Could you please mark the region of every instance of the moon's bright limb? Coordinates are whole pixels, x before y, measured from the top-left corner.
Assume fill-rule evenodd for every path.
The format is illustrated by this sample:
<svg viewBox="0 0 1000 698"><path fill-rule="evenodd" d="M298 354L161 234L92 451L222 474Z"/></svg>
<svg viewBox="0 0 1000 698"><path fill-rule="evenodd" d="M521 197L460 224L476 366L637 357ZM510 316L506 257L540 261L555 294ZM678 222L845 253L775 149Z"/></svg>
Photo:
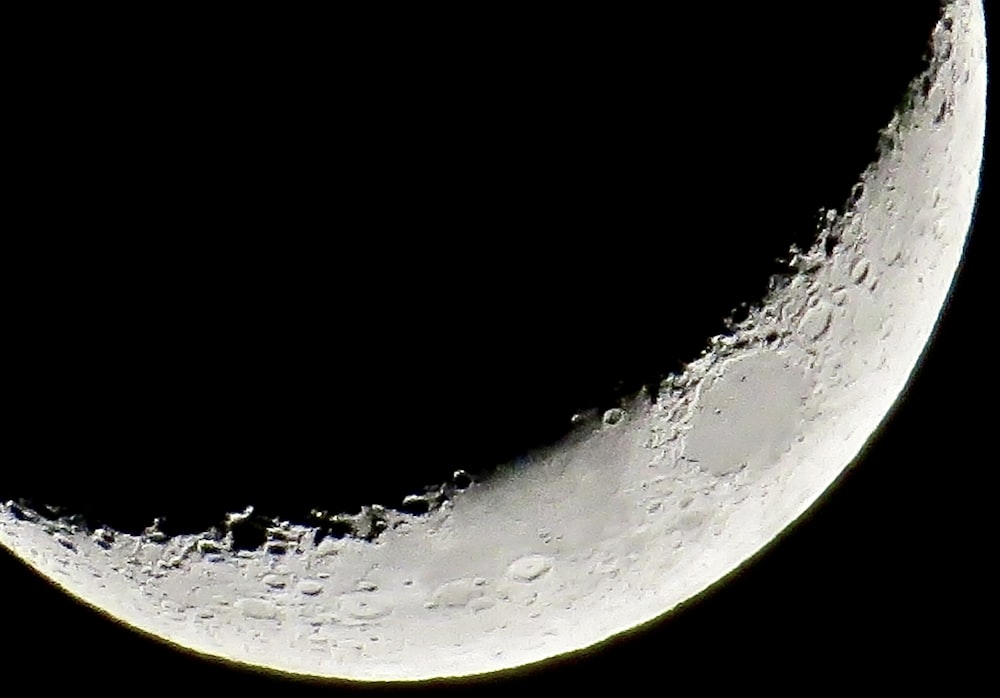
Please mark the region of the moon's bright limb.
<svg viewBox="0 0 1000 698"><path fill-rule="evenodd" d="M422 518L388 513L389 529L374 542L329 538L314 546L306 528L277 526L271 534L288 548L282 557L261 551L233 553L195 535L163 540L102 532L90 536L65 523L38 524L9 505L0 510L0 542L75 595L134 626L207 654L296 673L367 680L428 678L491 672L582 648L656 617L705 589L748 559L807 509L857 454L900 394L928 341L961 257L977 191L985 123L985 45L981 2L952 3L935 34L930 88L887 128L887 143L844 216L830 218L825 234L840 241L830 257L820 244L793 260L798 272L735 330L666 387L661 401L651 407L640 401L600 419L583 418L575 435L560 448L537 455L530 469L470 490Z"/></svg>

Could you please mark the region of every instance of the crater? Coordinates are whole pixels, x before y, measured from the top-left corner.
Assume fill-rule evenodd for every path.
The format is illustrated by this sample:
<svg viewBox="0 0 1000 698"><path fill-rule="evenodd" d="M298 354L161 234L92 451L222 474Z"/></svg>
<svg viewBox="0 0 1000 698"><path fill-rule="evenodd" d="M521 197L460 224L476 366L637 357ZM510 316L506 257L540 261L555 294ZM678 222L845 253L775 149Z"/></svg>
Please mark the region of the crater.
<svg viewBox="0 0 1000 698"><path fill-rule="evenodd" d="M781 454L790 447L802 420L801 404L809 385L802 368L788 365L785 358L775 353L758 353L726 362L719 375L708 379L700 388L684 450L684 458L714 476L725 476L747 469L751 478L776 462Z"/></svg>

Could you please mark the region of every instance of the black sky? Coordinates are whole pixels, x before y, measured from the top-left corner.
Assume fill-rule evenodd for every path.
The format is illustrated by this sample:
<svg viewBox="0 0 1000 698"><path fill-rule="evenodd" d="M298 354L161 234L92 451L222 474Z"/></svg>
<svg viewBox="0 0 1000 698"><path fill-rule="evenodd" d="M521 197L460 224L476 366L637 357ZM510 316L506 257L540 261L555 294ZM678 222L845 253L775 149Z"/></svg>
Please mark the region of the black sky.
<svg viewBox="0 0 1000 698"><path fill-rule="evenodd" d="M996 228L996 175L987 166L975 227L958 282L933 344L899 407L860 461L816 511L729 583L665 622L577 658L489 682L433 688L479 695L558 686L563 690L582 691L596 684L631 689L650 682L664 691L684 685L718 686L765 685L800 690L792 676L811 675L817 683L874 672L879 678L913 685L928 677L959 681L980 671L983 651L969 636L988 611L989 578L987 564L990 501L987 492L989 410L977 406L978 394L990 390L989 349L983 338L995 294L989 281L993 250L985 231ZM0 584L8 599L2 638L3 672L18 677L28 674L45 687L122 692L153 683L165 694L207 687L229 691L275 689L285 694L341 694L352 689L298 684L193 658L131 633L68 599L32 575L4 552L0 557ZM670 240L686 283L712 289L719 272L710 259L685 257L683 244ZM872 13L869 25L843 41L845 55L876 27L891 27L897 6L872 11L869 3L857 3ZM818 144L803 133L802 150L816 157L836 158L839 143ZM783 206L782 173L763 168L771 177L774 206ZM760 228L760 216L749 211L743 235L772 238ZM796 63L772 47L765 52L772 65ZM759 189L749 187L736 197L744 205L757 200ZM832 104L850 86L822 86ZM746 77L750 72L732 57L731 73ZM39 656L51 659L53 671L39 671ZM774 152L787 159L794 150L787 142ZM757 144L754 159L766 156L769 147ZM789 39L796 47L809 42L799 34ZM650 279L665 270L650 263ZM725 234L711 233L720 246L726 242ZM684 212L686 226L701 221ZM723 210L731 204L704 197ZM845 58L853 72L864 68ZM737 180L753 177L753 172L740 173ZM696 253L703 256L708 246L702 243ZM835 30L815 37L820 43ZM649 210L636 224L648 222Z"/></svg>
<svg viewBox="0 0 1000 698"><path fill-rule="evenodd" d="M95 52L92 69L56 60L38 67L53 84L34 109L42 144L24 194L62 197L46 229L88 228L88 234L31 236L17 258L23 283L13 310L23 326L14 343L22 380L13 428L32 463L0 481L0 495L83 510L96 522L138 532L161 516L171 531L199 532L251 504L264 514L302 522L312 509L353 512L372 502L390 506L461 469L483 471L564 435L575 411L606 408L691 362L739 304L759 301L791 245L810 246L821 207L842 207L925 53L936 2L888 3L855 16L840 7L738 6L716 16L696 10L665 17L668 33L627 37L569 22L558 36L527 30L519 45L480 29L450 43L417 46L347 64L339 53L307 68L295 57L277 77L260 76L258 51L220 76L213 55L159 66ZM86 168L70 187L63 173Z"/></svg>

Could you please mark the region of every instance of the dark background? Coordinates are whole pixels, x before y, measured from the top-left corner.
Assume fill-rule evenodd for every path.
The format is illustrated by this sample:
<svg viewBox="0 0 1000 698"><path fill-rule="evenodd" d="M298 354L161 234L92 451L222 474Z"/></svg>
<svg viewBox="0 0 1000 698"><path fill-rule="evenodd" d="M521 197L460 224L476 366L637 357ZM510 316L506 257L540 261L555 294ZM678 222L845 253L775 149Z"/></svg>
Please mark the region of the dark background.
<svg viewBox="0 0 1000 698"><path fill-rule="evenodd" d="M294 44L283 50L238 37L227 51L201 36L198 51L140 48L139 37L88 43L72 61L67 52L41 53L19 112L29 148L18 190L33 221L10 255L16 287L9 319L16 331L13 431L27 460L0 480L0 495L65 507L116 528L138 532L159 516L169 532L201 531L251 504L259 513L303 522L311 510L357 512L364 504L398 505L404 496L445 480L458 468L482 472L562 436L576 411L605 409L695 359L740 303L759 301L791 245L811 246L821 207L842 207L921 60L937 12L935 1L887 0L857 7L738 4L717 15L696 9L662 18L667 33L636 31L640 18L521 18L431 40L395 26L372 44Z"/></svg>
<svg viewBox="0 0 1000 698"><path fill-rule="evenodd" d="M995 176L988 172L964 266L936 339L900 406L861 460L815 512L720 589L654 627L572 659L487 682L448 685L451 689L485 693L558 686L575 692L594 685L651 683L663 690L693 682L704 687L748 685L800 687L789 677L810 674L817 683L872 671L881 680L911 684L930 678L960 681L981 671L986 645L971 639L989 612L987 465L987 412L975 403L990 375L976 365L989 362L982 315L992 310L990 229L995 228ZM849 172L848 187L876 144L873 134L858 165L845 150L856 138L852 132L829 131L821 140L782 110L804 100L817 128L833 128L851 113L863 111L877 85L852 94L852 78L864 85L866 61L856 56L866 37L886 36L879 66L900 52L890 35L901 24L899 3L838 4L851 21L823 15L818 23L803 17L795 30L763 32L771 19L745 9L747 30L725 29L721 35L734 46L717 69L698 61L678 59L678 70L715 72L745 94L731 106L735 115L760 86L778 123L769 125L758 115L721 134L718 107L697 118L719 120L697 130L691 122L659 150L675 150L678 160L662 180L688 166L706 169L692 174L677 200L665 202L650 194L664 213L642 208L629 226L615 227L615 213L625 208L618 199L603 212L618 248L585 255L587 263L644 261L652 284L665 275L674 279L669 296L688 308L673 321L682 327L696 315L758 297L754 284L765 285L769 262L796 237L790 232L761 230L760 208L772 207L781 226L799 227L819 205L839 205L829 192L842 190L836 177L815 189L787 177L806 179L833 168ZM65 598L2 552L0 578L8 599L2 640L4 671L15 675L47 656L57 669L36 676L46 688L123 691L154 684L167 693L198 688L347 693L351 688L295 683L194 658L138 636ZM816 97L812 85L788 95L762 79L780 67L811 60L822 75ZM716 157L729 157L737 146L748 148L723 182L705 158L686 155L688 138L719 132ZM647 225L654 234L664 220L674 233L658 251L677 261L663 268L645 247L655 235L629 237L628 230ZM565 383L621 342L597 342L583 361L562 369ZM682 361L713 330L694 326L689 337L671 346L676 361ZM599 306L627 318L602 334L631 333L636 324L628 305ZM704 212L706 233L695 240L675 231L697 228L704 217L691 215L692 205ZM804 213L782 213L787 201L809 194ZM611 399L605 379L581 400ZM580 346L575 334L571 340L555 340L555 355ZM704 55L714 47L710 22L702 25ZM673 18L674 32L699 34L684 18ZM615 287L630 275L618 273L595 285ZM705 299L685 304L690 288L704 289ZM359 480L359 497L382 495ZM535 332L546 331L545 314L534 316ZM546 236L528 229L520 245ZM881 110L872 107L867 119L885 123ZM557 253L540 248L533 257L550 260ZM593 282L592 273L559 281ZM642 175L659 160L632 169ZM699 82L688 77L684 83L697 93ZM560 362L545 357L540 364L547 369ZM907 60L898 57L897 71L908 70ZM707 94L716 108L728 100ZM842 111L820 118L825 106ZM786 53L778 48L786 38L793 48ZM592 318L592 308L570 318ZM841 82L829 80L839 70L845 74ZM685 46L659 37L660 45ZM622 252L622 241L640 248ZM626 179L622 192L635 191Z"/></svg>

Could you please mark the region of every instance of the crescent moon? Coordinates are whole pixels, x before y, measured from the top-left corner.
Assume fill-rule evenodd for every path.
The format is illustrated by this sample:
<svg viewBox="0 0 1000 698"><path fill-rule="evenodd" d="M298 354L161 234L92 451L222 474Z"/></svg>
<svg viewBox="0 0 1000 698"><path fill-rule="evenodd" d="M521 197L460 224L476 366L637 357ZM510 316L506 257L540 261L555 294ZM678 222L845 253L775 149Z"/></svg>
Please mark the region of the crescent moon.
<svg viewBox="0 0 1000 698"><path fill-rule="evenodd" d="M374 512L384 529L375 541L350 536L317 540L309 528L275 522L272 533L285 549L279 559L265 550L235 552L198 534L167 537L84 530L68 522L46 522L12 502L0 505L0 544L71 594L136 628L203 654L295 674L366 681L415 680L492 673L581 650L659 618L730 576L804 514L863 450L906 388L932 334L960 263L977 196L985 130L986 61L983 3L963 0L948 5L935 31L931 67L914 82L913 102L887 126L883 148L843 212L830 214L814 248L792 254L789 277L727 335L714 338L707 352L663 384L655 404L641 396L603 413L579 415L575 432L557 447L532 453L529 468L510 469L454 495L422 516L387 510ZM948 166L931 169L924 165L943 152Z"/></svg>

